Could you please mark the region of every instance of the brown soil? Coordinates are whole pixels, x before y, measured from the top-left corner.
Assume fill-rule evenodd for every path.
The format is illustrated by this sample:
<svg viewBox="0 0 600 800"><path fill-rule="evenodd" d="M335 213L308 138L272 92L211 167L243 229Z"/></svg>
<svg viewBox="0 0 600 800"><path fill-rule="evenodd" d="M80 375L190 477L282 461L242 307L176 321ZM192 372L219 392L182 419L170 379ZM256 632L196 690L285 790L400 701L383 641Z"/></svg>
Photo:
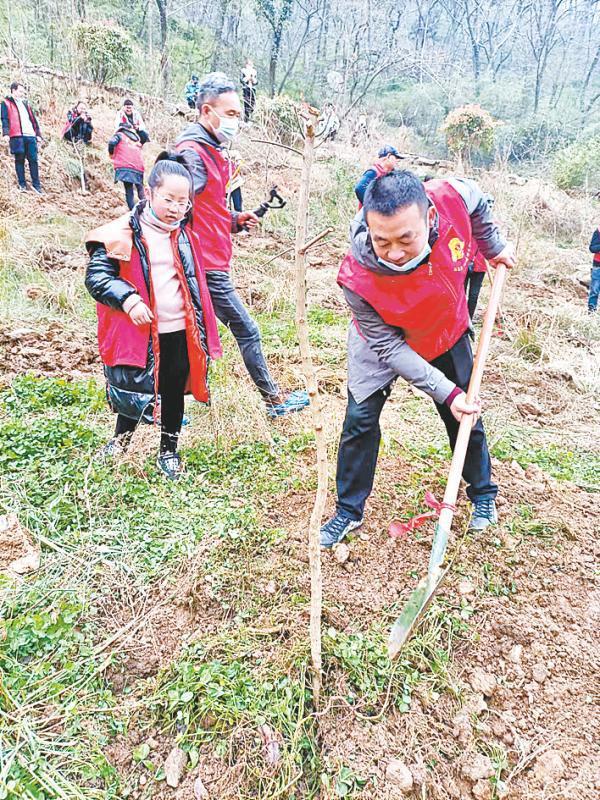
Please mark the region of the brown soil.
<svg viewBox="0 0 600 800"><path fill-rule="evenodd" d="M95 338L91 332L83 328L77 331L67 328L58 322L52 322L43 330L34 330L28 327L0 327L0 373L6 381L12 376L26 372L42 375L77 376L98 371L99 359Z"/></svg>
<svg viewBox="0 0 600 800"><path fill-rule="evenodd" d="M33 562L39 562L39 551L35 546L30 534L20 523L15 514L0 515L0 572L8 571L14 577L16 564L19 575L37 569L37 564L33 567ZM26 557L30 563L28 567L23 561ZM21 563L23 568L18 568Z"/></svg>

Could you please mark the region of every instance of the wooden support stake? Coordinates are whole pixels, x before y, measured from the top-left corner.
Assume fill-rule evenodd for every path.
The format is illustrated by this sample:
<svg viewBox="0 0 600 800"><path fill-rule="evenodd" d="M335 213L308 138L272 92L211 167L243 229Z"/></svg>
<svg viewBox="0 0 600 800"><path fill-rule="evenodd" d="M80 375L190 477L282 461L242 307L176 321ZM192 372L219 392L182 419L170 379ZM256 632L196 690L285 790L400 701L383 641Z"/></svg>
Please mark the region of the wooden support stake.
<svg viewBox="0 0 600 800"><path fill-rule="evenodd" d="M302 174L300 184L296 222L295 256L296 319L302 367L310 400L310 408L316 444L318 485L315 500L310 519L308 534L308 549L311 583L310 616L310 638L312 669L313 701L316 710L319 706L322 681L322 652L321 637L322 591L320 536L320 527L326 504L328 475L327 458L327 447L323 425L323 414L316 373L312 358L307 318L306 295L306 253L308 246L322 237L317 237L307 244L308 210L310 187L310 177L314 156L315 130L319 114L316 109L308 107L306 111Z"/></svg>

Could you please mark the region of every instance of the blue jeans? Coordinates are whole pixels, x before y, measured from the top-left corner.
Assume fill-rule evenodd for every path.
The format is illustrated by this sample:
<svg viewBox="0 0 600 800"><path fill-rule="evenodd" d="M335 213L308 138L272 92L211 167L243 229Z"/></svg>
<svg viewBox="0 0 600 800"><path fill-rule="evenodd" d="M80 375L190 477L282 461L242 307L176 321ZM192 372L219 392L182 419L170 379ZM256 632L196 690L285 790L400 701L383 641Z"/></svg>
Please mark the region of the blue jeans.
<svg viewBox="0 0 600 800"><path fill-rule="evenodd" d="M15 163L15 168L20 188L27 188L25 172L25 158L28 161L32 184L36 189L41 190L38 165L38 154L37 141L35 137L24 136L23 138L23 150L18 152L14 153Z"/></svg>
<svg viewBox="0 0 600 800"><path fill-rule="evenodd" d="M597 311L598 301L600 293L600 266L593 266L591 272L591 280L588 301L588 311Z"/></svg>
<svg viewBox="0 0 600 800"><path fill-rule="evenodd" d="M392 384L376 392L358 405L348 391L348 404L339 446L336 478L338 499L337 508L354 521L362 518L365 504L372 490L381 436L379 420L384 405L391 392ZM492 480L491 463L483 424L480 419L472 430L462 475L467 485L467 494L470 500L482 497L496 498L498 487ZM451 349L430 363L463 389L467 389L473 363L473 356L468 336L466 333ZM446 428L451 448L455 445L459 425L447 405L435 403L436 408Z"/></svg>
<svg viewBox="0 0 600 800"><path fill-rule="evenodd" d="M224 325L230 329L237 342L244 362L249 374L265 400L273 399L278 396L280 390L271 376L262 350L259 330L257 325L243 304L232 283L229 273L225 271L212 270L205 273L216 316Z"/></svg>

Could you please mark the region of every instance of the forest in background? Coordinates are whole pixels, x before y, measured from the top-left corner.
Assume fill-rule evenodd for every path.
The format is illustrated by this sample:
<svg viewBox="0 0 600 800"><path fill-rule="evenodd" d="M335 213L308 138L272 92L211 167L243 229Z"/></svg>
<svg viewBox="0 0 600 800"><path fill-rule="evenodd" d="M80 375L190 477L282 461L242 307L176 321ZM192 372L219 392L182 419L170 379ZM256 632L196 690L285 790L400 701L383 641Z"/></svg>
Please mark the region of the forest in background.
<svg viewBox="0 0 600 800"><path fill-rule="evenodd" d="M584 161L561 182L565 189L589 182L589 173L600 160L600 0L380 0L175 0L66 0L23 0L17 4L5 0L0 11L0 34L7 57L17 64L41 64L181 102L185 83L191 74L221 69L236 78L245 59L250 56L257 64L260 95L285 95L320 105L329 100L349 126L357 113L367 113L377 128L389 128L406 147L444 154L446 145L441 126L450 110L475 102L495 119L494 144L481 163L499 160L544 167L550 155L567 149L563 161Z"/></svg>

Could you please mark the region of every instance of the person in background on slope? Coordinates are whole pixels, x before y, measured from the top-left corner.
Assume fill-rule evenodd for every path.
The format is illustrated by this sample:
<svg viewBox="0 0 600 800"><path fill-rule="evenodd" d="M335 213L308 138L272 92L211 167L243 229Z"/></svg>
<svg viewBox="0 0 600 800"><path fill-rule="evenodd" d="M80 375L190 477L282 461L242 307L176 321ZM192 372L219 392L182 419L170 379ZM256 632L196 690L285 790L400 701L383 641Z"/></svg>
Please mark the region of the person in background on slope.
<svg viewBox="0 0 600 800"><path fill-rule="evenodd" d="M323 141L334 141L337 137L341 124L339 117L336 112L334 106L331 102L327 102L324 107L318 123L317 135L323 139Z"/></svg>
<svg viewBox="0 0 600 800"><path fill-rule="evenodd" d="M123 122L108 143L108 152L112 159L115 172L115 182L123 182L127 206L131 210L135 206L134 191L135 186L139 200L144 199L144 164L142 150L143 146L147 141L147 135L144 130L138 131L133 128L129 122Z"/></svg>
<svg viewBox="0 0 600 800"><path fill-rule="evenodd" d="M227 192L227 204L229 208L236 212L240 212L243 210L242 187L244 183L244 179L241 173L241 168L243 163L239 151L225 148L222 152L228 163L229 177L226 188Z"/></svg>
<svg viewBox="0 0 600 800"><path fill-rule="evenodd" d="M143 132L146 142L150 140L144 121L141 114L131 99L127 98L123 101L121 109L117 113L115 119L115 131L123 124L128 124L139 133Z"/></svg>
<svg viewBox="0 0 600 800"><path fill-rule="evenodd" d="M256 101L257 73L252 60L248 58L241 72L240 78L243 91L244 113L244 121L250 122L255 107Z"/></svg>
<svg viewBox="0 0 600 800"><path fill-rule="evenodd" d="M359 203L359 211L362 206L364 195L370 183L377 178L394 170L400 161L400 156L396 148L388 144L382 147L379 151L377 160L363 174L355 186L354 191Z"/></svg>
<svg viewBox="0 0 600 800"><path fill-rule="evenodd" d="M597 311L598 304L598 300L600 293L600 226L593 233L589 248L590 252L593 253L593 259L591 273L591 279L588 300L588 312L593 313Z"/></svg>
<svg viewBox="0 0 600 800"><path fill-rule="evenodd" d="M253 212L230 212L227 207L226 188L229 177L229 167L222 151L238 134L241 112L240 102L235 86L224 73L212 73L205 78L200 86L197 102L199 121L186 128L177 139L176 149L185 155L194 180L194 197L192 224L201 241L208 285L217 317L233 334L239 347L247 370L265 402L269 416L274 417L301 410L308 404L308 395L304 390L288 393L282 391L272 377L263 354L259 329L243 304L232 283L230 273L232 250L231 234L256 225L259 220Z"/></svg>
<svg viewBox="0 0 600 800"><path fill-rule="evenodd" d="M185 96L186 101L189 108L194 109L196 108L196 100L198 92L199 86L199 80L196 75L192 75L190 81L186 85L184 90Z"/></svg>
<svg viewBox="0 0 600 800"><path fill-rule="evenodd" d="M413 173L403 169L378 178L367 187L363 208L351 225L351 247L341 265L338 278L353 317L348 334L348 403L339 446L336 480L338 497L336 514L321 528L321 545L331 547L363 523L364 505L372 490L381 436L379 418L397 377L401 377L430 396L444 424L453 449L462 416L469 415L474 422L463 471L467 494L474 507L469 529L479 532L497 521L495 499L498 489L492 478L491 464L484 428L479 418L481 406L479 397L469 404L465 396L474 362L469 337L470 322L464 288L465 272L477 246L492 266L514 266L514 249L502 236L492 218L486 198L475 182L464 179L432 180L425 184Z"/></svg>
<svg viewBox="0 0 600 800"><path fill-rule="evenodd" d="M8 143L10 152L14 156L16 173L20 192L24 192L28 190L25 173L25 159L28 161L32 187L37 194L43 194L39 176L38 153L38 142L44 142L37 119L26 98L25 85L15 80L10 86L10 94L1 102L0 111L4 141Z"/></svg>
<svg viewBox="0 0 600 800"><path fill-rule="evenodd" d="M85 101L79 100L72 108L67 111L67 119L63 129L62 138L67 141L72 142L83 142L90 145L93 132L93 126L87 105Z"/></svg>
<svg viewBox="0 0 600 800"><path fill-rule="evenodd" d="M209 359L221 356L215 316L200 260L201 244L187 224L191 203L192 180L181 154L162 152L149 176L149 199L138 204L133 211L91 232L85 239L90 256L85 279L86 288L97 302L99 347L107 384L107 396L110 408L118 414L114 436L101 451L102 458L110 458L126 450L139 421L152 423L159 395L161 432L158 466L168 479L178 479L182 466L177 448L183 417L185 391L191 392L197 401L209 403L208 376Z"/></svg>

